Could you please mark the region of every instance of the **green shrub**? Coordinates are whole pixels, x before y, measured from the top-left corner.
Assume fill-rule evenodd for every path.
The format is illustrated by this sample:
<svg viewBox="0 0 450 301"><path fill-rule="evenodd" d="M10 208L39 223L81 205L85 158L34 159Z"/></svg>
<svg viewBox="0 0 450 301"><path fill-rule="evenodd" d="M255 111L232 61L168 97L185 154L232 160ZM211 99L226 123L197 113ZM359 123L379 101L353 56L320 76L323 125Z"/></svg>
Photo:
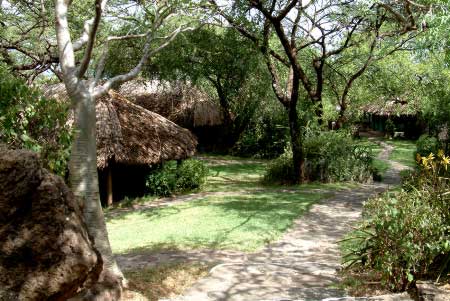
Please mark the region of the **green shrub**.
<svg viewBox="0 0 450 301"><path fill-rule="evenodd" d="M285 112L281 110L271 110L268 112L259 112L248 126L241 136L239 140L232 150L233 155L244 157L252 157L270 159L276 158L281 155L288 144L289 138L289 129L286 120Z"/></svg>
<svg viewBox="0 0 450 301"><path fill-rule="evenodd" d="M42 159L45 167L57 174L64 176L67 170L67 162L69 157L71 141L72 137L70 128L66 123L68 115L68 106L63 103L47 99L36 89L28 87L23 80L14 77L6 67L0 64L0 76L1 80L0 89L0 141L7 144L11 148L26 148L40 153Z"/></svg>
<svg viewBox="0 0 450 301"><path fill-rule="evenodd" d="M422 156L426 156L431 153L432 153L436 154L439 147L439 143L437 139L437 138L430 136L426 134L422 134L419 138L416 143L417 149L417 153L418 153Z"/></svg>
<svg viewBox="0 0 450 301"><path fill-rule="evenodd" d="M426 157L417 157L420 164L419 170L403 175L405 179L404 187L408 189L393 193L388 193L370 200L365 204L363 214L364 220L357 230L351 233L345 243L347 250L345 257L349 268L355 266L365 271L371 272L376 271L381 277L382 283L388 288L395 291L403 291L413 286L416 279L437 278L445 271L449 269L450 257L450 184L449 173L450 159L440 150L437 156L431 154Z"/></svg>
<svg viewBox="0 0 450 301"><path fill-rule="evenodd" d="M209 170L205 164L202 161L193 159L183 161L177 170L176 190L182 192L197 189L201 187L205 182L209 172Z"/></svg>
<svg viewBox="0 0 450 301"><path fill-rule="evenodd" d="M431 204L430 195L426 192L413 191L408 193L404 191L393 194L386 194L380 197L372 199L364 206L364 215L365 220L358 230L352 233L351 237L354 248L343 257L351 263L360 263L364 269L380 272L382 282L385 286L394 291L403 291L409 288L415 280L425 277L443 256L450 253L449 225L445 221L442 215Z"/></svg>
<svg viewBox="0 0 450 301"><path fill-rule="evenodd" d="M276 159L272 160L269 164L263 177L263 183L270 184L290 184L293 178L294 173L292 161L292 152L289 146L282 155Z"/></svg>
<svg viewBox="0 0 450 301"><path fill-rule="evenodd" d="M372 177L371 165L372 161L372 154L370 148L366 146L362 146L355 142L348 133L342 132L330 131L328 132L320 132L306 137L304 145L306 156L306 173L309 180L313 181L330 182L351 181L364 182Z"/></svg>
<svg viewBox="0 0 450 301"><path fill-rule="evenodd" d="M372 153L369 147L360 145L354 141L348 133L344 132L328 131L330 132L311 132L307 134L304 140L305 164L305 173L308 181L335 182L349 181L364 182L372 178ZM264 182L269 183L289 183L293 180L292 151L288 147L284 154L277 159L273 160L267 169L264 178Z"/></svg>
<svg viewBox="0 0 450 301"><path fill-rule="evenodd" d="M151 172L147 178L146 185L149 193L153 195L162 196L169 196L176 193L185 192L200 188L205 183L209 170L201 160L189 159L178 164L173 161L165 163L162 167Z"/></svg>

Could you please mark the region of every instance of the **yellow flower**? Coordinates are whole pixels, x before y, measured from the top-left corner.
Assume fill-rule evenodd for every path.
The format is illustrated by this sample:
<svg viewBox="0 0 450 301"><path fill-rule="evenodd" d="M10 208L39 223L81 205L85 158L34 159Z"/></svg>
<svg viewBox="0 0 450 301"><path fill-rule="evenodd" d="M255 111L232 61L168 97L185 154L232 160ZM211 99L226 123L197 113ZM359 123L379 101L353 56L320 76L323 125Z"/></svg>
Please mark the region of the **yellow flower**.
<svg viewBox="0 0 450 301"><path fill-rule="evenodd" d="M445 154L443 150L441 149L439 150L437 155L439 156L437 157L443 158Z"/></svg>
<svg viewBox="0 0 450 301"><path fill-rule="evenodd" d="M433 159L434 161L434 157L435 158L433 153L432 152L428 155L427 159L432 161Z"/></svg>
<svg viewBox="0 0 450 301"><path fill-rule="evenodd" d="M421 159L422 161L422 165L425 167L429 166L428 165L428 160L430 160L426 157L422 157Z"/></svg>
<svg viewBox="0 0 450 301"><path fill-rule="evenodd" d="M441 163L444 167L446 171L449 164L450 166L450 157L448 157L444 155L442 158L442 159Z"/></svg>

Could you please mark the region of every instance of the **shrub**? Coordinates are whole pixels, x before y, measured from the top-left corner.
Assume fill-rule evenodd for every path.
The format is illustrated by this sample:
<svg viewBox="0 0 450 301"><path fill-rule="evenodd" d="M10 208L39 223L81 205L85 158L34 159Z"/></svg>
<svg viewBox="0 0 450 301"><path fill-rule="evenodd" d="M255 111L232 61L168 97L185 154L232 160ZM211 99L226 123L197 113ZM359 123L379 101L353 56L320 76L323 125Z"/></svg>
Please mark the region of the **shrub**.
<svg viewBox="0 0 450 301"><path fill-rule="evenodd" d="M177 177L176 184L176 190L181 192L183 191L187 191L200 188L205 182L209 172L209 170L205 164L201 160L190 159L182 162L178 168L176 173Z"/></svg>
<svg viewBox="0 0 450 301"><path fill-rule="evenodd" d="M370 148L359 145L352 139L348 133L342 132L331 131L329 132L314 132L308 133L304 141L305 163L305 173L309 181L333 182L350 181L364 182L372 178L372 154ZM289 148L284 154L270 164L267 169L264 178L264 182L269 183L289 183L293 179L292 152Z"/></svg>
<svg viewBox="0 0 450 301"><path fill-rule="evenodd" d="M149 193L153 195L162 196L169 196L175 193L185 192L200 188L205 183L209 170L202 161L193 159L188 159L179 164L173 161L165 163L162 167L151 172L147 178L146 185Z"/></svg>
<svg viewBox="0 0 450 301"><path fill-rule="evenodd" d="M426 157L417 157L420 164L420 170L403 176L407 179L404 185L408 189L393 193L388 193L370 200L365 204L363 214L364 220L357 230L352 233L346 241L348 251L345 258L350 267L355 265L364 270L378 272L384 285L394 291L403 291L412 286L416 280L431 277L438 277L449 267L450 259L450 204L449 159L441 150L436 158L432 153Z"/></svg>
<svg viewBox="0 0 450 301"><path fill-rule="evenodd" d="M237 156L262 158L271 159L276 158L283 154L284 150L288 144L289 136L288 126L286 121L285 112L278 109L265 112L259 112L248 126L241 136L239 140L232 150L232 154Z"/></svg>
<svg viewBox="0 0 450 301"><path fill-rule="evenodd" d="M416 143L417 151L421 156L426 156L431 153L436 153L438 149L439 145L437 138L425 134L420 136Z"/></svg>
<svg viewBox="0 0 450 301"><path fill-rule="evenodd" d="M272 160L269 164L264 175L263 179L263 183L269 184L273 183L282 184L288 184L292 181L294 173L292 161L292 152L289 146L282 155L276 159Z"/></svg>
<svg viewBox="0 0 450 301"><path fill-rule="evenodd" d="M65 124L68 116L68 107L66 104L44 98L38 90L28 87L24 81L13 76L6 67L0 64L0 77L2 80L0 87L0 141L7 144L10 148L26 148L40 153L42 159L45 167L57 174L64 176L67 170L67 162L70 154L71 136L70 128Z"/></svg>

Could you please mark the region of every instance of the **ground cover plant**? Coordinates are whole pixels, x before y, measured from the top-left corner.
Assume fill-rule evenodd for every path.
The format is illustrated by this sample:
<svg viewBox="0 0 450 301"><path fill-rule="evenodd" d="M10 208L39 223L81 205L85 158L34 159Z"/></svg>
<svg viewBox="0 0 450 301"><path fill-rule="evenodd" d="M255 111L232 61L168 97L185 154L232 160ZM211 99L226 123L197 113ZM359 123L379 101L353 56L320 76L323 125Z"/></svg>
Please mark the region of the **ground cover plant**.
<svg viewBox="0 0 450 301"><path fill-rule="evenodd" d="M441 276L445 276L450 270L450 175L449 170L450 160L441 150L437 155L431 153L426 157L417 156L419 170L413 173L404 182L402 191L384 194L367 202L364 207L362 224L345 239L343 245L346 254L344 258L347 268L366 273L377 275L382 285L394 291L404 291L414 286L416 280L431 278L438 281Z"/></svg>

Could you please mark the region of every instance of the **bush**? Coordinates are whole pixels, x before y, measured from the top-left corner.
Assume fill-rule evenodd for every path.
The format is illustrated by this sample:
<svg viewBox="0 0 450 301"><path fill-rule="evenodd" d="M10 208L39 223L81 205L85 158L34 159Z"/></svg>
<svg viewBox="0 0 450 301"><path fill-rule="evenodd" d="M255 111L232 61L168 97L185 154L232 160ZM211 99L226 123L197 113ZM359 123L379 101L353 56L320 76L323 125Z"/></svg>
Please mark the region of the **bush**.
<svg viewBox="0 0 450 301"><path fill-rule="evenodd" d="M257 112L256 116L248 126L232 150L233 155L245 157L252 157L270 159L276 158L283 154L284 150L288 144L289 138L289 130L286 117L284 111L277 109L266 112Z"/></svg>
<svg viewBox="0 0 450 301"><path fill-rule="evenodd" d="M288 184L292 181L294 173L292 161L292 152L289 146L282 155L276 159L272 160L268 166L264 175L263 179L263 183L268 184L276 183L277 184Z"/></svg>
<svg viewBox="0 0 450 301"><path fill-rule="evenodd" d="M439 143L437 139L437 138L425 134L420 136L416 143L417 151L421 156L426 156L431 153L437 154L436 153L439 147Z"/></svg>
<svg viewBox="0 0 450 301"><path fill-rule="evenodd" d="M68 107L66 104L44 98L38 90L28 87L24 81L13 76L6 67L0 64L0 77L2 81L0 85L0 141L7 144L10 148L26 148L40 153L42 159L45 167L57 174L64 176L67 170L67 162L70 154L71 136L71 131L66 122L68 115Z"/></svg>
<svg viewBox="0 0 450 301"><path fill-rule="evenodd" d="M205 164L201 160L190 159L182 162L178 169L177 168L177 173L176 190L181 192L186 191L197 189L201 187L205 182L209 172L209 170Z"/></svg>
<svg viewBox="0 0 450 301"><path fill-rule="evenodd" d="M304 141L305 163L305 172L308 181L333 182L351 181L364 182L372 178L372 154L370 148L359 145L352 139L348 133L342 132L331 131L329 132L314 132L308 133ZM289 183L293 180L292 152L289 147L283 155L269 164L264 177L264 182L269 183Z"/></svg>
<svg viewBox="0 0 450 301"><path fill-rule="evenodd" d="M407 180L404 185L407 189L400 192L386 194L370 200L365 204L363 213L364 221L350 236L346 241L348 251L345 257L349 266L359 266L363 271L378 272L384 285L394 291L403 291L413 286L416 280L433 277L434 279L450 268L450 183L448 166L450 165L449 159L441 150L437 157L430 155L426 157L419 157L420 170L405 176Z"/></svg>
<svg viewBox="0 0 450 301"><path fill-rule="evenodd" d="M153 195L162 196L169 196L176 193L185 192L200 188L205 183L209 170L202 161L192 159L188 159L179 164L173 161L165 163L162 168L152 171L147 178L146 185L149 193Z"/></svg>
<svg viewBox="0 0 450 301"><path fill-rule="evenodd" d="M306 137L304 145L306 156L306 173L310 181L333 182L352 181L363 182L369 180L372 176L371 164L373 159L371 151L369 147L359 145L350 137L348 133L342 132L331 131L329 132L322 132Z"/></svg>

